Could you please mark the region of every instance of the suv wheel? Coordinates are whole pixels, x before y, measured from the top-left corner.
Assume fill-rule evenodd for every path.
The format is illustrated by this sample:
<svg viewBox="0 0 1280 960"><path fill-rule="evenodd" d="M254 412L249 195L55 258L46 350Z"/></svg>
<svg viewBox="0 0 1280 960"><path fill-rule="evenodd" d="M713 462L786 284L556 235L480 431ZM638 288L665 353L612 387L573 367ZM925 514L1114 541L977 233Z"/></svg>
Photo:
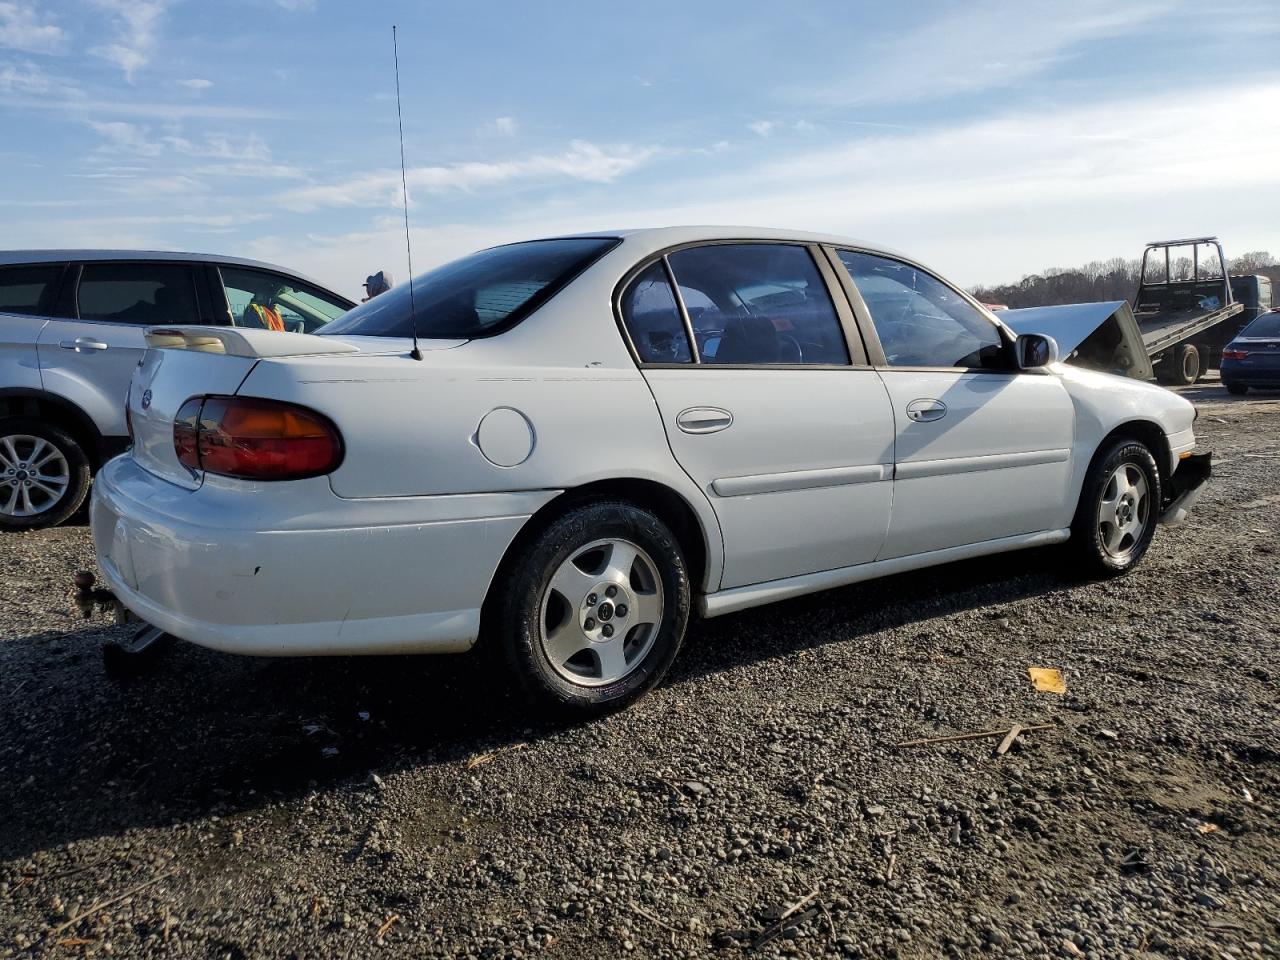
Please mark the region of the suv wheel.
<svg viewBox="0 0 1280 960"><path fill-rule="evenodd" d="M1140 442L1124 439L1116 442L1094 462L1086 478L1072 529L1071 542L1083 563L1085 573L1090 576L1105 577L1120 575L1135 567L1147 550L1154 535L1162 500L1161 484L1157 465L1149 449Z"/></svg>
<svg viewBox="0 0 1280 960"><path fill-rule="evenodd" d="M16 417L0 420L0 530L15 531L54 526L66 520L81 506L89 489L90 473L88 459L78 443L62 429L35 418Z"/></svg>
<svg viewBox="0 0 1280 960"><path fill-rule="evenodd" d="M572 508L513 556L494 581L486 629L501 646L517 679L534 701L544 706L581 715L602 713L625 705L656 685L667 672L680 646L689 615L690 588L683 556L674 535L657 516L630 503L606 502Z"/></svg>

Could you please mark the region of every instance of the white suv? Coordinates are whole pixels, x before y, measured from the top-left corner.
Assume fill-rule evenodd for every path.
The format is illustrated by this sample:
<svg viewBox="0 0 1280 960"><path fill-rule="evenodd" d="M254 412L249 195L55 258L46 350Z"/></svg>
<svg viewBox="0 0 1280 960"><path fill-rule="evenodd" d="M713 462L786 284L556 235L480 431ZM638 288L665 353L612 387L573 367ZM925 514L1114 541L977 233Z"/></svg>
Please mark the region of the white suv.
<svg viewBox="0 0 1280 960"><path fill-rule="evenodd" d="M0 531L38 528L60 523L77 510L87 493L91 472L129 444L124 413L126 393L132 373L146 347L143 332L148 325L171 323L252 327L311 333L354 306L353 302L287 270L250 260L183 253L105 250L0 251Z"/></svg>

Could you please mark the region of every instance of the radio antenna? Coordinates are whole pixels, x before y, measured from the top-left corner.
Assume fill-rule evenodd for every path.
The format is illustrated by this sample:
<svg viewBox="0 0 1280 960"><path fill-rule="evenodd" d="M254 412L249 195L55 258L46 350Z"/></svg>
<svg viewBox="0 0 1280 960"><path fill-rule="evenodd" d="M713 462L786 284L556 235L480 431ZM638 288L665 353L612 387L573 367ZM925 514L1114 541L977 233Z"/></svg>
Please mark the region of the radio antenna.
<svg viewBox="0 0 1280 960"><path fill-rule="evenodd" d="M404 215L406 246L409 274L410 321L413 343L411 358L420 361L424 358L419 347L414 296L414 276L412 262L404 146L403 128L398 61L397 27L393 24L393 50L395 69L397 115L399 131L400 161L402 180L402 196Z"/></svg>

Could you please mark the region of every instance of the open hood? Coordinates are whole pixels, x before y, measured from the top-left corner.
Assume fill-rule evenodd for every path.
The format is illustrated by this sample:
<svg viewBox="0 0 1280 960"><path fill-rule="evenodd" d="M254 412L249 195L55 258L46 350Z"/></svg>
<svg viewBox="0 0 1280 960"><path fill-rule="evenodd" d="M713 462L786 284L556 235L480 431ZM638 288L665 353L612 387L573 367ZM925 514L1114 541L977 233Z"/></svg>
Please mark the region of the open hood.
<svg viewBox="0 0 1280 960"><path fill-rule="evenodd" d="M1057 342L1061 360L1074 365L1142 380L1151 379L1153 371L1139 327L1127 300L1026 308L1001 311L998 317L1018 334L1040 334L1050 336Z"/></svg>

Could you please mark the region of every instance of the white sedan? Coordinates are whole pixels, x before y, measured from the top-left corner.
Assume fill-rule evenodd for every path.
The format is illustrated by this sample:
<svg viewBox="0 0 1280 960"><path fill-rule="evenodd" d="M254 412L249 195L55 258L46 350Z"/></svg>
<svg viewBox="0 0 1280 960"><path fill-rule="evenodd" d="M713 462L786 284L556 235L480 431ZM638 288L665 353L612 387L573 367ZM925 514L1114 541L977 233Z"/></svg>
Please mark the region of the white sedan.
<svg viewBox="0 0 1280 960"><path fill-rule="evenodd" d="M903 254L839 237L737 228L672 228L537 240L484 250L425 274L356 308L316 336L201 326L153 328L128 396L132 451L108 463L93 489L92 524L101 570L120 599L142 619L173 636L224 651L254 655L446 653L494 643L537 701L584 712L631 701L659 681L675 658L691 615L712 616L893 573L993 553L1068 541L1082 575L1123 574L1144 556L1159 520L1181 521L1208 474L1208 455L1194 455L1193 405L1160 387L1061 364L1051 338L1012 332L970 296Z"/></svg>

